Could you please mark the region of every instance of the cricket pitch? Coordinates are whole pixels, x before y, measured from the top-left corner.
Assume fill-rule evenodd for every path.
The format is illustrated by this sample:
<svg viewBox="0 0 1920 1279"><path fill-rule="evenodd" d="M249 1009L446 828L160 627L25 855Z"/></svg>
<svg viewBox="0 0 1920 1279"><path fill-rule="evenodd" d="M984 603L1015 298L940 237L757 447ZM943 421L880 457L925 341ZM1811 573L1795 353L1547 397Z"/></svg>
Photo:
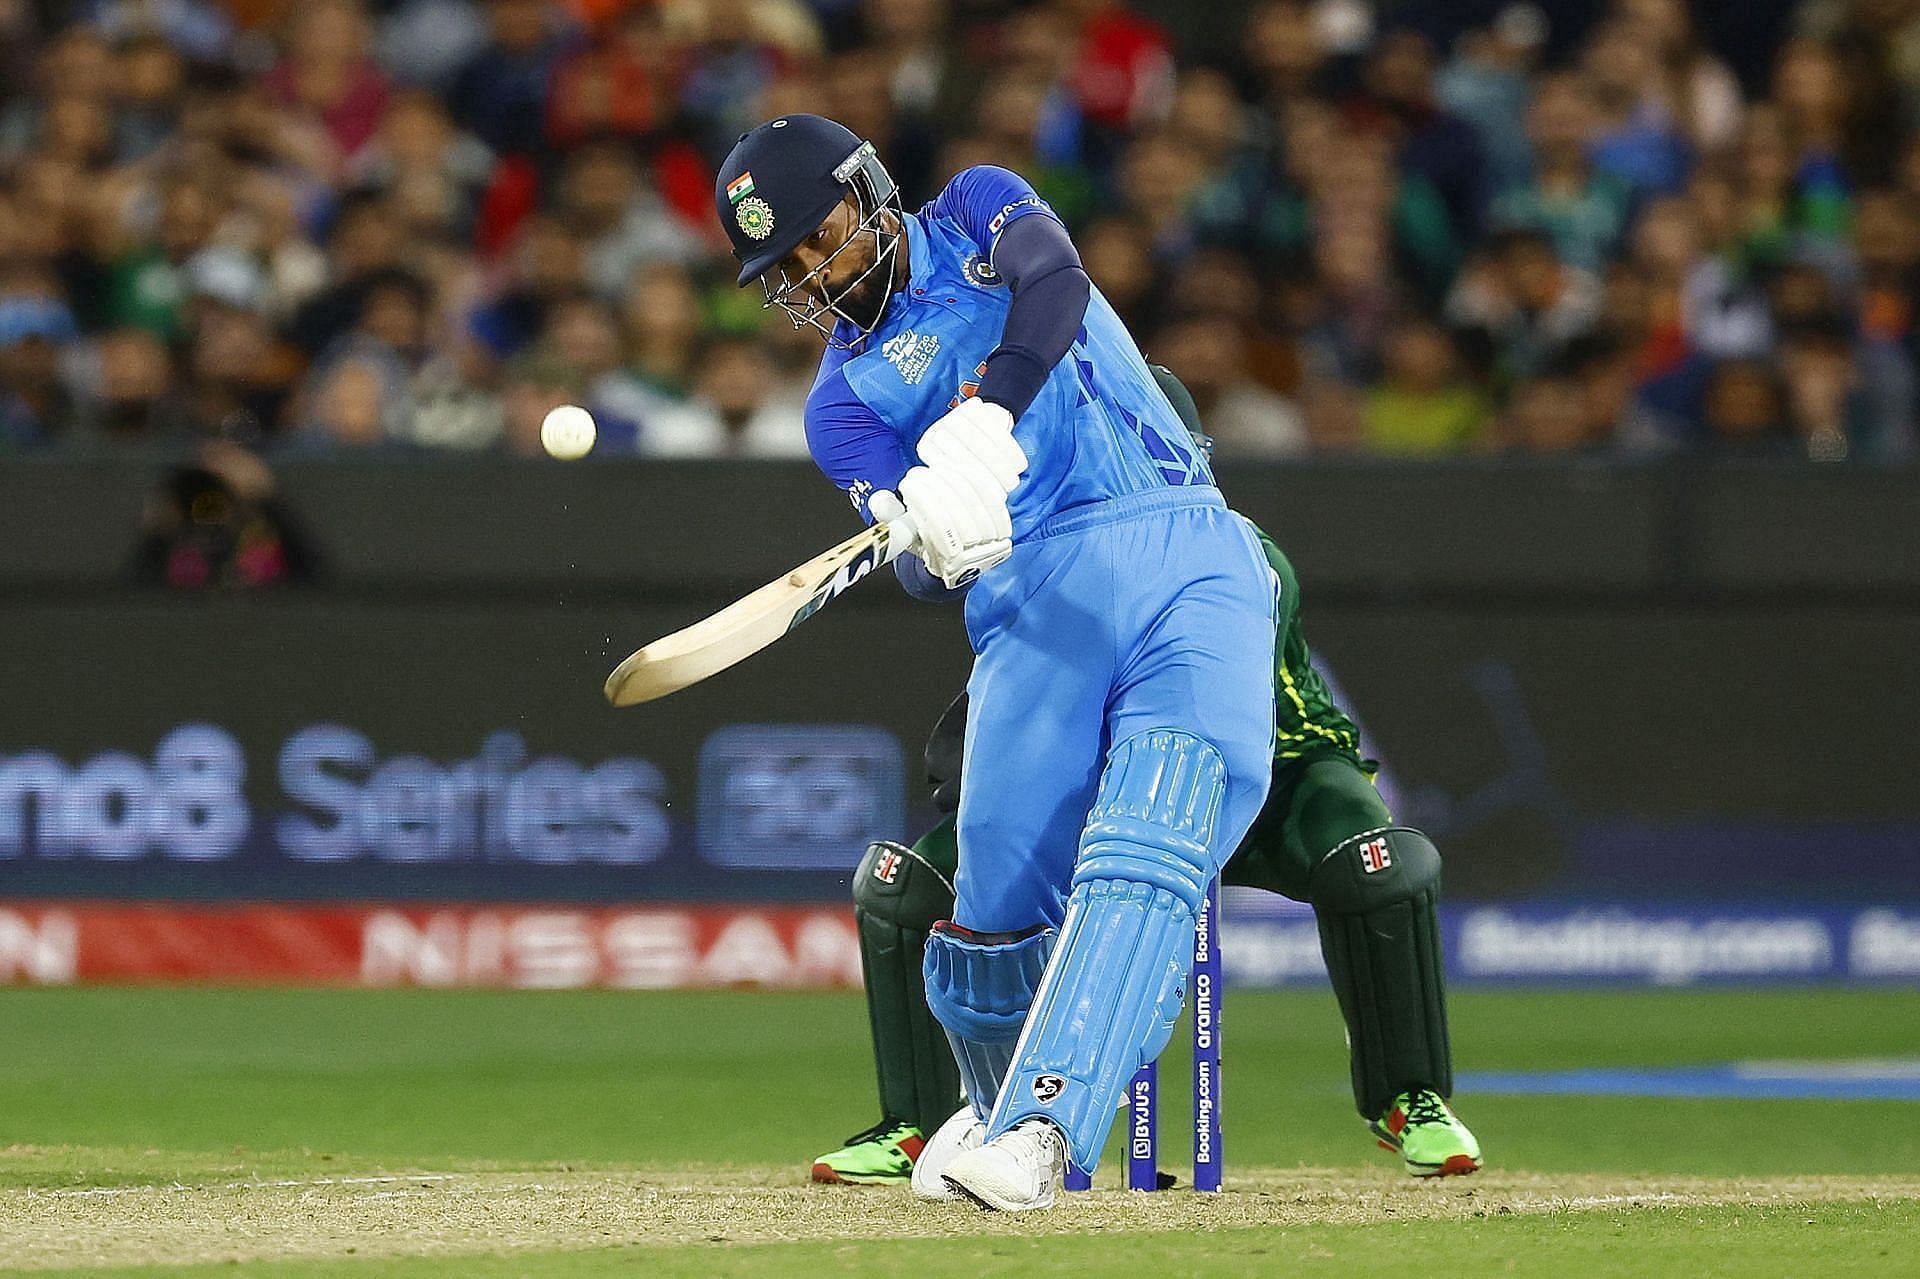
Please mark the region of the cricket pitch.
<svg viewBox="0 0 1920 1279"><path fill-rule="evenodd" d="M5 1265L24 1271L54 1271L84 1266L275 1262L299 1259L441 1257L635 1247L998 1235L1078 1234L1095 1231L1192 1233L1269 1226L1351 1225L1668 1207L1920 1201L1920 1177L1703 1178L1494 1173L1420 1183L1388 1170L1251 1169L1234 1172L1226 1193L1207 1197L1180 1189L1151 1195L1106 1188L1067 1197L1055 1211L1016 1217L990 1215L960 1204L919 1204L902 1188L819 1187L797 1182L793 1169L584 1171L547 1168L512 1171L406 1172L267 1180L0 1190L0 1239L6 1242Z"/></svg>

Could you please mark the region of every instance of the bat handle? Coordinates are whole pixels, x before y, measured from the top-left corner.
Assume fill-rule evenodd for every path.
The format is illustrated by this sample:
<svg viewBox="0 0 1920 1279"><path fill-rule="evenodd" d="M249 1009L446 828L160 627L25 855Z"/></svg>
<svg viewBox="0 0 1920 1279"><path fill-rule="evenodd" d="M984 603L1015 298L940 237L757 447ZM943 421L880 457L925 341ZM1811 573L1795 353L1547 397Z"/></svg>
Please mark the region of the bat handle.
<svg viewBox="0 0 1920 1279"><path fill-rule="evenodd" d="M886 534L877 567L884 567L912 548L917 539L917 530L909 516L903 514L883 524Z"/></svg>

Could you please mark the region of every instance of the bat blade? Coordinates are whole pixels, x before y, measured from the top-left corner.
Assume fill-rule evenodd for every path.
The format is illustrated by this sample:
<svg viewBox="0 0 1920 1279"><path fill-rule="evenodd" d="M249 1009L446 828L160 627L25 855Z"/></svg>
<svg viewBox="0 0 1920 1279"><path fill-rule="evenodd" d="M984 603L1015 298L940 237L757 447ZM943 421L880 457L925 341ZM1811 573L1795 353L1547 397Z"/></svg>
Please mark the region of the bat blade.
<svg viewBox="0 0 1920 1279"><path fill-rule="evenodd" d="M914 530L905 519L871 527L699 622L652 642L624 659L607 678L603 691L610 705L624 707L655 700L709 678L772 644L874 570L891 562L913 542Z"/></svg>

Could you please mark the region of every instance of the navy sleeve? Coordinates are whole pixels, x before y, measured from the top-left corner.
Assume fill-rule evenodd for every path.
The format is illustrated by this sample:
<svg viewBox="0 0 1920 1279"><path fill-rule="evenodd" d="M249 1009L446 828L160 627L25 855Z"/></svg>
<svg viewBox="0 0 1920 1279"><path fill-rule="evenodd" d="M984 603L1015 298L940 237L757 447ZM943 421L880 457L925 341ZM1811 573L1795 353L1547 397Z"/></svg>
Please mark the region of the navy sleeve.
<svg viewBox="0 0 1920 1279"><path fill-rule="evenodd" d="M1034 401L1054 366L1066 353L1082 325L1091 295L1091 282L1064 227L1052 218L1026 218L1004 229L999 235L995 268L1007 281L1013 295L999 344L988 357L977 395L983 400L1003 406L1017 420Z"/></svg>
<svg viewBox="0 0 1920 1279"><path fill-rule="evenodd" d="M819 469L848 496L863 519L872 522L866 503L875 491L896 489L911 464L900 440L853 390L841 368L835 366L817 381L805 404L805 430L810 453Z"/></svg>

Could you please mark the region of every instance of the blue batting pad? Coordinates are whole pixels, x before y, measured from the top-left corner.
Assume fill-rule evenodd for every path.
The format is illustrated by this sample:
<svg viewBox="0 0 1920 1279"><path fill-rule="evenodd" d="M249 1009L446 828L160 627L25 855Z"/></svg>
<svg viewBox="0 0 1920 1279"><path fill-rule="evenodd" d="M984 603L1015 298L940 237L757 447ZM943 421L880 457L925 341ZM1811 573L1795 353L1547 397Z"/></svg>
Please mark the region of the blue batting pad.
<svg viewBox="0 0 1920 1279"><path fill-rule="evenodd" d="M923 968L929 1007L947 1032L968 1098L983 1121L990 1113L1012 1060L1014 1049L1057 936L1050 928L1016 940L989 940L938 926L928 935Z"/></svg>
<svg viewBox="0 0 1920 1279"><path fill-rule="evenodd" d="M1067 1135L1070 1163L1091 1172L1097 1163L1126 1081L1143 1064L1156 1058L1169 1039L1182 1001L1194 937L1195 915L1220 856L1213 846L1226 782L1219 752L1190 733L1153 729L1114 745L1088 822L1058 947L1037 995L1011 1074L989 1121L990 1138L1031 1117L1047 1117Z"/></svg>

